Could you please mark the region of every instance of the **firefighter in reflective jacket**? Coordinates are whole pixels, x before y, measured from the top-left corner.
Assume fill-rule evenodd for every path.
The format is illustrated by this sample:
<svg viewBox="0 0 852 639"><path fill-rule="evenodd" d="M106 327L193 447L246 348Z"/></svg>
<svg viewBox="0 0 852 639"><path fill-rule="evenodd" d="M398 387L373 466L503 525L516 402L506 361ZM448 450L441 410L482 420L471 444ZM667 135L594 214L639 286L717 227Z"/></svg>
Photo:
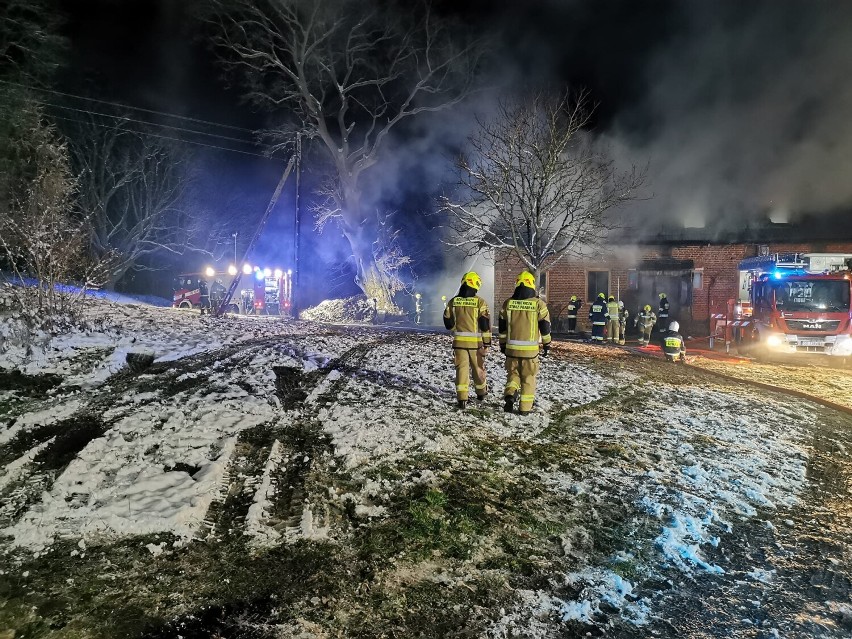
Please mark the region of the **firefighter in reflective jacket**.
<svg viewBox="0 0 852 639"><path fill-rule="evenodd" d="M679 323L676 321L672 321L667 332L663 335L662 346L666 359L670 362L676 362L685 363L685 343L683 338L679 333Z"/></svg>
<svg viewBox="0 0 852 639"><path fill-rule="evenodd" d="M617 342L621 345L625 345L627 323L629 316L629 311L625 307L623 301L618 301L618 313L620 332L620 340Z"/></svg>
<svg viewBox="0 0 852 639"><path fill-rule="evenodd" d="M636 318L635 323L639 331L638 340L639 346L646 346L650 341L652 332L657 320L656 314L652 310L651 305L646 304Z"/></svg>
<svg viewBox="0 0 852 639"><path fill-rule="evenodd" d="M589 319L592 326L592 334L591 338L594 343L604 343L604 334L607 322L609 318L608 308L606 302L606 298L604 293L599 293L597 299L591 304L589 312Z"/></svg>
<svg viewBox="0 0 852 639"><path fill-rule="evenodd" d="M507 381L504 391L504 411L512 412L515 399L519 396L519 414L526 415L531 411L534 400L537 374L539 369L539 352L546 356L551 342L551 324L549 312L545 303L536 296L535 279L531 273L524 271L517 277L515 289L511 297L503 303L499 317L499 335L500 349L506 356Z"/></svg>
<svg viewBox="0 0 852 639"><path fill-rule="evenodd" d="M582 300L579 300L576 295L572 295L567 306L567 312L566 316L568 325L568 333L576 333L577 316L579 311L583 304Z"/></svg>
<svg viewBox="0 0 852 639"><path fill-rule="evenodd" d="M620 329L619 306L613 295L610 295L607 303L608 323L608 341L611 343L620 343Z"/></svg>
<svg viewBox="0 0 852 639"><path fill-rule="evenodd" d="M668 326L669 310L670 306L667 298L666 293L659 293L660 298L658 315L659 331L661 332L665 332Z"/></svg>
<svg viewBox="0 0 852 639"><path fill-rule="evenodd" d="M447 303L443 316L445 328L452 331L458 408L465 409L469 393L469 377L472 372L477 400L481 401L486 397L487 389L484 362L486 352L491 343L491 329L488 305L477 293L481 285L481 278L476 272L468 272L463 276L458 294Z"/></svg>

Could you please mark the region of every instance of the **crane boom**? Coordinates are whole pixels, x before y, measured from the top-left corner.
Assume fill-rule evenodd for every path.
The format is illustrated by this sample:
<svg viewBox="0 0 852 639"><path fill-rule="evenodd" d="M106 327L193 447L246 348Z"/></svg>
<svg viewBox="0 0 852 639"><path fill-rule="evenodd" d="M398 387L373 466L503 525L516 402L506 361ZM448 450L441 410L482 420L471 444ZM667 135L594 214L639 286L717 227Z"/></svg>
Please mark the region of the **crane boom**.
<svg viewBox="0 0 852 639"><path fill-rule="evenodd" d="M246 258L251 252L280 196L286 182L295 165L297 156L294 154L290 159L266 209L261 219L244 252L242 260L236 264L237 270L224 296L217 309L213 310L216 316L221 316L228 307L235 292L242 276L242 271L239 265L245 262Z"/></svg>

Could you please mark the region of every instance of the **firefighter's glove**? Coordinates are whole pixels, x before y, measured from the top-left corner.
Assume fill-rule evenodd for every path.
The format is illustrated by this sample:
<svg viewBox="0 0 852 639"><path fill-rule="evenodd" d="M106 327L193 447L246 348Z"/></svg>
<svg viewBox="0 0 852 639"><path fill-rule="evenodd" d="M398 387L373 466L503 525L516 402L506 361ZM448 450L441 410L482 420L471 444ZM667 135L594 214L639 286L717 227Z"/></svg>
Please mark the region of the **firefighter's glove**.
<svg viewBox="0 0 852 639"><path fill-rule="evenodd" d="M551 344L543 344L542 347L542 355L544 356L548 356L550 345Z"/></svg>
<svg viewBox="0 0 852 639"><path fill-rule="evenodd" d="M479 356L484 357L487 355L490 345L491 344L481 344L478 349L478 352Z"/></svg>

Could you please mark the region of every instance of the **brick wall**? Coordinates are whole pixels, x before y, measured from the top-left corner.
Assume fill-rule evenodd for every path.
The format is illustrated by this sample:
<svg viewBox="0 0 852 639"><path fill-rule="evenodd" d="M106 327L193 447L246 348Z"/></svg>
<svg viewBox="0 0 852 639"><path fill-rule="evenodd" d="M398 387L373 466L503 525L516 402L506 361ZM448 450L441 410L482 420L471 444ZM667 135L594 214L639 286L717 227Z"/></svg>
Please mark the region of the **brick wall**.
<svg viewBox="0 0 852 639"><path fill-rule="evenodd" d="M742 259L758 255L758 244L691 244L678 246L648 246L613 248L611 257L595 261L563 261L547 273L547 300L555 321L572 294L578 295L585 303L579 322L581 328L586 328L587 306L587 274L589 270L610 271L610 291L604 291L607 295L616 293L617 282L620 278L622 292L627 289L628 270L637 266L642 260L664 258L693 261L695 269L704 269L701 289L693 289L691 316L682 318L693 334L702 334L709 330L709 318L712 313L726 312L729 299L737 299L739 282L737 266ZM517 274L525 269L517 258L504 259L495 264L495 304L497 308L511 295ZM769 244L769 253L805 253L809 252L852 253L852 241Z"/></svg>

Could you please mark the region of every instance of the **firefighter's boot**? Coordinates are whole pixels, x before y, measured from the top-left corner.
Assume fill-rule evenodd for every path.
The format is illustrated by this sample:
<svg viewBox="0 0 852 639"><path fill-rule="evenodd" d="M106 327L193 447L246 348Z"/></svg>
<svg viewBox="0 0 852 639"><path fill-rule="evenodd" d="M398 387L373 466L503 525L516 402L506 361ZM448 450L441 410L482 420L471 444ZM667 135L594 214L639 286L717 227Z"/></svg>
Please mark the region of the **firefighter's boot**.
<svg viewBox="0 0 852 639"><path fill-rule="evenodd" d="M458 400L457 403L457 407L461 410L465 409L466 407L467 401L465 400Z"/></svg>
<svg viewBox="0 0 852 639"><path fill-rule="evenodd" d="M504 412L509 413L513 413L514 396L504 396Z"/></svg>

